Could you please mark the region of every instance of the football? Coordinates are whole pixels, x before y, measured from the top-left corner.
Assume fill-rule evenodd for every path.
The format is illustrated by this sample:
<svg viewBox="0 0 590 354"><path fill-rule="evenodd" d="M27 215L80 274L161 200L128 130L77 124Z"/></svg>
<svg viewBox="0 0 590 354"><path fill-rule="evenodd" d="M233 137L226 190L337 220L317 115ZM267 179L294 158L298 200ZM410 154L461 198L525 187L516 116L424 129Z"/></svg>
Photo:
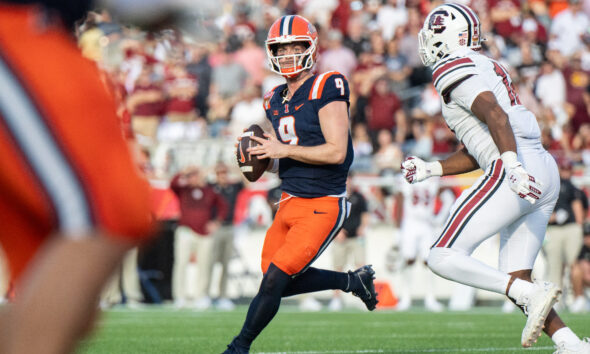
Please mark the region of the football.
<svg viewBox="0 0 590 354"><path fill-rule="evenodd" d="M259 145L259 143L249 137L253 136L265 138L263 129L258 124L253 124L242 134L237 147L237 160L241 171L248 181L253 182L259 179L260 177L268 167L270 160L269 158L260 159L254 155L250 155L247 151L248 147L253 147Z"/></svg>

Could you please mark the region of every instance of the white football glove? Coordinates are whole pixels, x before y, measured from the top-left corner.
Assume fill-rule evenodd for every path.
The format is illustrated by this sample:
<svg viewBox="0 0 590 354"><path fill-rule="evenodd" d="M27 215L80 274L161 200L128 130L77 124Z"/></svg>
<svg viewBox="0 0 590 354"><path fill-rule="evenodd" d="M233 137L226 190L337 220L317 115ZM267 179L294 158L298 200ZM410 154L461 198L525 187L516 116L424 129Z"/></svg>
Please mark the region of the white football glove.
<svg viewBox="0 0 590 354"><path fill-rule="evenodd" d="M424 180L430 177L435 176L442 176L442 168L441 164L437 161L433 162L427 162L419 158L414 156L410 156L401 164L402 172L404 177L408 183L413 184Z"/></svg>
<svg viewBox="0 0 590 354"><path fill-rule="evenodd" d="M506 151L500 156L504 164L510 188L521 198L522 198L533 204L539 199L542 193L541 188L542 183L526 172L522 165L517 159L516 153L512 151Z"/></svg>

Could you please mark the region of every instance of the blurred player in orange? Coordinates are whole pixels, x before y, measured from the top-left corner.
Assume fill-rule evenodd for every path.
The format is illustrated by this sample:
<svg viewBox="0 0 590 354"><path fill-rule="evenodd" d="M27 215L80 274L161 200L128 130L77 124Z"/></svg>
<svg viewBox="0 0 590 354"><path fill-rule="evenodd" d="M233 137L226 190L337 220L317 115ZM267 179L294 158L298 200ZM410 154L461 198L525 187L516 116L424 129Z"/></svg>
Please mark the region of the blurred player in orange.
<svg viewBox="0 0 590 354"><path fill-rule="evenodd" d="M266 134L267 139L251 136L262 145L248 149L251 154L273 159L272 167L277 165L283 193L274 221L266 235L262 252L262 270L264 274L258 293L251 302L245 322L240 333L228 346L226 353L247 353L252 343L278 311L282 297L331 289L351 292L362 300L369 310L373 310L377 303L373 280L374 272L370 265L362 267L354 271L338 272L314 268L310 265L319 257L337 234L348 214L348 203L346 199L346 178L353 158L352 145L349 129L349 90L346 78L338 72L312 73L317 53L317 33L315 27L305 18L298 16L282 16L271 27L266 41L267 53L271 70L285 77L287 83L276 87L264 96L264 103L267 119L272 123L274 135Z"/></svg>
<svg viewBox="0 0 590 354"><path fill-rule="evenodd" d="M113 102L101 82L95 65L82 57L66 28L84 14L90 1L0 1L0 156L1 165L0 174L0 242L5 250L15 290L14 303L2 309L0 316L0 353L65 353L73 350L76 343L91 327L97 306L98 295L106 280L128 249L146 237L150 232L149 186L138 174L121 133Z"/></svg>

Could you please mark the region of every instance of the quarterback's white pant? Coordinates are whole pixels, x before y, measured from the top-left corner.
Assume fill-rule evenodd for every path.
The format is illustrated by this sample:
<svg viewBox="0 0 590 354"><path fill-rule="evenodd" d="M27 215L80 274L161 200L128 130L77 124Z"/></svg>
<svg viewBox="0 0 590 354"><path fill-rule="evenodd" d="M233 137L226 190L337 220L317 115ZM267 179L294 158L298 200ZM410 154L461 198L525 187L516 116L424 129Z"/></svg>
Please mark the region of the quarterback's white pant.
<svg viewBox="0 0 590 354"><path fill-rule="evenodd" d="M494 161L486 171L471 188L465 190L453 205L450 216L441 234L432 247L428 259L428 265L437 274L448 279L479 288L504 294L510 277L507 273L519 270L532 269L534 262L543 242L548 221L558 197L560 185L557 167L553 157L539 145L518 150L519 158L527 172L542 182L542 197L533 205L519 197L510 189L501 159ZM486 265L469 256L477 246L496 233L500 233L499 270Z"/></svg>

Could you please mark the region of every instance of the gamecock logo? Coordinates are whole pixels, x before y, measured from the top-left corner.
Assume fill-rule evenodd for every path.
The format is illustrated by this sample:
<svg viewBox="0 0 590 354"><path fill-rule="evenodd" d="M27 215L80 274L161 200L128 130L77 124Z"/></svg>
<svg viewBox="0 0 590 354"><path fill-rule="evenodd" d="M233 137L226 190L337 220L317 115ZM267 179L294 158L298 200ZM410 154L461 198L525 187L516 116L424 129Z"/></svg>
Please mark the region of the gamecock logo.
<svg viewBox="0 0 590 354"><path fill-rule="evenodd" d="M444 10L440 10L435 12L431 15L429 22L429 29L433 30L435 34L439 34L443 32L446 28L445 23L445 17L449 16L448 12Z"/></svg>

